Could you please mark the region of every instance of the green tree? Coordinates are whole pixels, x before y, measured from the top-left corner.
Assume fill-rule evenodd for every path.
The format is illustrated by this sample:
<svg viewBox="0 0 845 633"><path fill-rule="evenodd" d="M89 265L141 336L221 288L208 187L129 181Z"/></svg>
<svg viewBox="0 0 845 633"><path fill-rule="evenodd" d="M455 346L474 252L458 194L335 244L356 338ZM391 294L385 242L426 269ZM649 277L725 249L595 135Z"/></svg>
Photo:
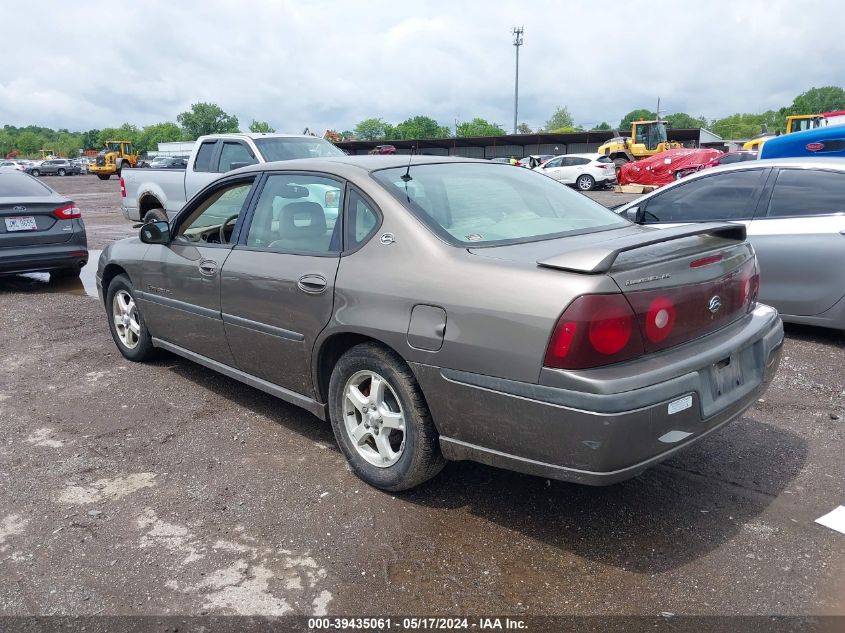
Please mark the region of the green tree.
<svg viewBox="0 0 845 633"><path fill-rule="evenodd" d="M217 104L201 102L193 104L190 110L181 113L177 116L177 120L184 130L186 137L192 140L204 135L210 134L231 133L239 131L239 123L237 117L226 113Z"/></svg>
<svg viewBox="0 0 845 633"><path fill-rule="evenodd" d="M272 133L276 131L268 122L264 121L258 121L253 119L249 127L250 132L257 133Z"/></svg>
<svg viewBox="0 0 845 633"><path fill-rule="evenodd" d="M558 131L569 128L575 129L573 118L566 106L557 106L550 119L545 123L544 130L547 131Z"/></svg>
<svg viewBox="0 0 845 633"><path fill-rule="evenodd" d="M343 140L351 140L355 139L355 135L352 131L348 130L346 130L340 133Z"/></svg>
<svg viewBox="0 0 845 633"><path fill-rule="evenodd" d="M17 148L23 155L34 155L42 148L43 138L30 130L25 130L18 135L16 141Z"/></svg>
<svg viewBox="0 0 845 633"><path fill-rule="evenodd" d="M430 117L422 115L409 118L396 126L396 131L399 139L422 139L445 138L450 136L450 131L448 127L440 126L437 121Z"/></svg>
<svg viewBox="0 0 845 633"><path fill-rule="evenodd" d="M612 130L610 126L607 122L603 122L598 125L592 128L591 127L591 131L607 131Z"/></svg>
<svg viewBox="0 0 845 633"><path fill-rule="evenodd" d="M630 131L632 122L639 120L653 120L657 118L656 113L647 109L637 109L630 112L624 116L619 125L620 132L626 130Z"/></svg>
<svg viewBox="0 0 845 633"><path fill-rule="evenodd" d="M708 127L708 121L704 116L694 117L686 113L675 113L666 115L664 118L672 128L697 128Z"/></svg>
<svg viewBox="0 0 845 633"><path fill-rule="evenodd" d="M533 131L527 123L523 122L517 126L517 133L522 134L529 134L533 133Z"/></svg>
<svg viewBox="0 0 845 633"><path fill-rule="evenodd" d="M81 134L77 133L61 132L52 144L54 149L62 155L68 157L74 157L79 155L79 150L82 149L82 141Z"/></svg>
<svg viewBox="0 0 845 633"><path fill-rule="evenodd" d="M369 118L359 122L354 128L354 135L356 139L368 141L381 140L385 139L385 130L388 124L380 118Z"/></svg>
<svg viewBox="0 0 845 633"><path fill-rule="evenodd" d="M182 131L176 123L168 122L163 122L156 124L152 124L143 128L139 134L136 143L136 148L142 152L148 152L156 150L159 143L172 142L182 140Z"/></svg>
<svg viewBox="0 0 845 633"><path fill-rule="evenodd" d="M837 86L827 86L818 88L812 88L794 98L792 104L786 108L784 114L819 114L824 112L845 109L845 90Z"/></svg>
<svg viewBox="0 0 845 633"><path fill-rule="evenodd" d="M82 144L82 149L98 149L98 144L97 142L100 131L101 130L93 129L83 133L81 138Z"/></svg>
<svg viewBox="0 0 845 633"><path fill-rule="evenodd" d="M764 124L769 133L783 130L783 117L775 111L768 111L762 114L746 113L738 113L713 121L710 127L711 131L725 139L747 139L761 134Z"/></svg>
<svg viewBox="0 0 845 633"><path fill-rule="evenodd" d="M129 123L124 123L118 128L105 128L100 131L97 138L97 146L93 149L101 149L106 141L128 141L137 146L140 134L138 127Z"/></svg>
<svg viewBox="0 0 845 633"><path fill-rule="evenodd" d="M460 123L457 127L457 137L498 136L506 134L505 130L496 124L487 121L477 117L468 122Z"/></svg>

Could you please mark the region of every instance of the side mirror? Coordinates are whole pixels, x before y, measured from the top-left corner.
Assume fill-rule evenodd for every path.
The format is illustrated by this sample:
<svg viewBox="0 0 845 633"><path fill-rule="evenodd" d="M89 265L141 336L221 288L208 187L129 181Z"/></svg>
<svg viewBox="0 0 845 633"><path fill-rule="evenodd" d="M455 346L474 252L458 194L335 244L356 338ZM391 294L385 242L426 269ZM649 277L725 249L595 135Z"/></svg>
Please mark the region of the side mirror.
<svg viewBox="0 0 845 633"><path fill-rule="evenodd" d="M626 218L632 222L640 224L642 221L644 215L638 206L629 208L625 212Z"/></svg>
<svg viewBox="0 0 845 633"><path fill-rule="evenodd" d="M140 238L143 243L152 244L167 244L171 241L170 237L169 224L164 221L157 221L145 224L141 227L140 234Z"/></svg>
<svg viewBox="0 0 845 633"><path fill-rule="evenodd" d="M229 171L235 170L255 163L245 162L234 162L230 163Z"/></svg>

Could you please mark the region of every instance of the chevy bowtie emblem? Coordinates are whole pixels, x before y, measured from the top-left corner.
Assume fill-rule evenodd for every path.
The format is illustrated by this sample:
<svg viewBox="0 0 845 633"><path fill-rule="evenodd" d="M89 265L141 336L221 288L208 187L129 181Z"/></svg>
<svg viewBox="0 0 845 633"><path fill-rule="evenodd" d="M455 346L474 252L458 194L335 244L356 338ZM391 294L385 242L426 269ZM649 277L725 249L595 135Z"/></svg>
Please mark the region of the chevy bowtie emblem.
<svg viewBox="0 0 845 633"><path fill-rule="evenodd" d="M714 295L710 300L708 306L709 311L714 314L720 309L721 305L721 300L718 295Z"/></svg>
<svg viewBox="0 0 845 633"><path fill-rule="evenodd" d="M18 205L13 207L13 211L18 212L22 212L26 211L26 207L22 205Z"/></svg>

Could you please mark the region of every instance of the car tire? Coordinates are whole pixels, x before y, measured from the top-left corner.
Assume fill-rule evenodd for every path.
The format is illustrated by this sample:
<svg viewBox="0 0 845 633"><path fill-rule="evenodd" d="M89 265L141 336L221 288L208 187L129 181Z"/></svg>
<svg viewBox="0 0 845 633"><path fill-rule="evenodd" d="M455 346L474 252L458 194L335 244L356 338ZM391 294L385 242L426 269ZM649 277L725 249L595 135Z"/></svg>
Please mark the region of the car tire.
<svg viewBox="0 0 845 633"><path fill-rule="evenodd" d="M332 372L329 387L330 420L336 440L354 473L368 484L380 489L394 492L407 490L423 483L438 474L446 463L440 451L439 437L423 395L410 368L397 354L374 343L363 343L352 348L339 359ZM384 381L379 395L371 394L374 379ZM360 430L359 441L353 440L353 429ZM383 423L389 415L391 420L390 425ZM398 427L401 419L401 438ZM352 392L357 397L353 403ZM386 443L389 448L382 450Z"/></svg>
<svg viewBox="0 0 845 633"><path fill-rule="evenodd" d="M110 177L110 175L106 175L98 174L97 175L100 180L108 180Z"/></svg>
<svg viewBox="0 0 845 633"><path fill-rule="evenodd" d="M58 169L57 174L58 176L62 176L62 177L66 175L66 171L63 169Z"/></svg>
<svg viewBox="0 0 845 633"><path fill-rule="evenodd" d="M595 188L595 179L588 174L581 174L576 180L576 187L581 191L589 191Z"/></svg>
<svg viewBox="0 0 845 633"><path fill-rule="evenodd" d="M163 209L159 208L155 208L150 210L144 215L142 220L144 224L157 221L169 221L166 213Z"/></svg>
<svg viewBox="0 0 845 633"><path fill-rule="evenodd" d="M136 302L134 289L129 279L125 274L114 276L107 288L105 306L110 330L116 345L123 356L130 361L139 362L152 358L156 351L152 344L152 338L146 326L145 322ZM117 313L129 317L122 324L118 325Z"/></svg>
<svg viewBox="0 0 845 633"><path fill-rule="evenodd" d="M51 280L54 278L59 279L63 279L78 278L81 274L81 266L74 266L50 271Z"/></svg>
<svg viewBox="0 0 845 633"><path fill-rule="evenodd" d="M39 177L40 176L40 172L38 169L33 169L31 172L30 171L31 175L35 177Z"/></svg>

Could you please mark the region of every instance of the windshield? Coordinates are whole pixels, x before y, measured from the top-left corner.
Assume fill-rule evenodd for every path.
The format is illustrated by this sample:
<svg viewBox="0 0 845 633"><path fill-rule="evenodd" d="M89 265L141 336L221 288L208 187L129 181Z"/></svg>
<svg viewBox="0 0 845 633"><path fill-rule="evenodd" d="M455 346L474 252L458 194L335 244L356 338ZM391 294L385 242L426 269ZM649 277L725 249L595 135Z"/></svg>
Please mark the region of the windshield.
<svg viewBox="0 0 845 633"><path fill-rule="evenodd" d="M256 145L267 162L305 158L314 158L338 156L345 155L342 151L327 141L319 138L300 138L270 137L253 139Z"/></svg>
<svg viewBox="0 0 845 633"><path fill-rule="evenodd" d="M377 180L436 233L453 244L475 246L539 240L624 226L628 221L557 181L536 172L493 163L446 163L441 164L411 165L409 181L402 180L407 168L385 169L372 173Z"/></svg>

